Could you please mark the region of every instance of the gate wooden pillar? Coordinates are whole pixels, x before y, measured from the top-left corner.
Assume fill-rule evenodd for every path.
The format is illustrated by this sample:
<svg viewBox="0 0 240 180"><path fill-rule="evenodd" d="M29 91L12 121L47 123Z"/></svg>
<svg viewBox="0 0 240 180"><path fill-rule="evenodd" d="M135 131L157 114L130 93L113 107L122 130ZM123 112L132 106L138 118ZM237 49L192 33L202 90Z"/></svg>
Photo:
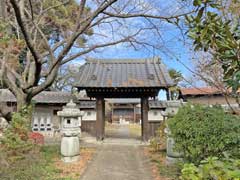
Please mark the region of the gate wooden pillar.
<svg viewBox="0 0 240 180"><path fill-rule="evenodd" d="M169 89L166 89L166 96L167 100L171 100L171 96L170 91Z"/></svg>
<svg viewBox="0 0 240 180"><path fill-rule="evenodd" d="M96 98L96 106L97 112L96 129L96 138L98 141L102 141L103 140L105 135L104 131L105 127L105 103L104 98Z"/></svg>
<svg viewBox="0 0 240 180"><path fill-rule="evenodd" d="M142 97L141 100L141 127L142 137L142 141L146 141L144 142L148 141L149 137L149 130L148 115L149 104L148 103L148 97Z"/></svg>

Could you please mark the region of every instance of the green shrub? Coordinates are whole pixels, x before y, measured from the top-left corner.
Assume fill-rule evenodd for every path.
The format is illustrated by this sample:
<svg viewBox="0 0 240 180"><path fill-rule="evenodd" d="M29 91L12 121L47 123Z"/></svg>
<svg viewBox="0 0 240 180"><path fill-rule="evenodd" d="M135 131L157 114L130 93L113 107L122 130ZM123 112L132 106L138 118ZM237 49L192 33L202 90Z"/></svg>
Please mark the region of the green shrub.
<svg viewBox="0 0 240 180"><path fill-rule="evenodd" d="M185 180L212 180L216 179L221 180L239 180L240 178L240 160L232 160L230 159L220 160L216 157L211 157L204 160L200 162L202 163L198 166L193 165L195 164L184 164L184 167L181 172L182 172L180 179Z"/></svg>
<svg viewBox="0 0 240 180"><path fill-rule="evenodd" d="M30 120L31 118L30 113L31 115L31 109L29 108L24 108L23 110L17 113L13 113L12 120L9 127L3 132L3 136L0 140L1 147L0 152L4 153L8 156L21 156L21 155L26 153L32 149L33 148L32 144L29 140L28 137Z"/></svg>
<svg viewBox="0 0 240 180"><path fill-rule="evenodd" d="M227 154L230 156L239 158L240 136L240 117L225 113L221 107L205 107L200 105L190 106L192 105L187 105L180 108L177 114L173 118L169 119L168 124L171 131L171 135L174 139L176 144L175 145L176 151L183 152L185 160L197 164L202 160L210 156L215 156L220 158Z"/></svg>
<svg viewBox="0 0 240 180"><path fill-rule="evenodd" d="M29 128L31 117L31 108L25 108L20 112L14 113L9 128L4 131L3 136L0 140L0 179L9 180L15 179L24 180L38 180L42 179L51 180L56 179L54 176L59 173L57 171L52 160L59 155L59 146L40 146L33 144L28 135L29 133Z"/></svg>

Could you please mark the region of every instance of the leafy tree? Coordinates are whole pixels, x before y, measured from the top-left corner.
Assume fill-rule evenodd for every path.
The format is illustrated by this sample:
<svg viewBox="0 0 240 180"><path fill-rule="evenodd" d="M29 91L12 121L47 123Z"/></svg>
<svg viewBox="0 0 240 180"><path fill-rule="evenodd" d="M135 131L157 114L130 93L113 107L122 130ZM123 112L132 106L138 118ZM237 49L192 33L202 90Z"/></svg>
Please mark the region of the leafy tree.
<svg viewBox="0 0 240 180"><path fill-rule="evenodd" d="M2 0L1 3L0 38L0 60L1 78L12 93L16 96L17 102L17 109L20 110L24 105L28 105L33 97L42 91L50 87L54 81L58 73L61 66L77 58L81 58L86 54L105 47L123 43L138 49L140 47L153 46L154 44L149 43L145 35L151 33L159 34L162 22L173 23L186 14L192 13L192 10L188 11L184 8L170 15L159 14L161 6L157 3L140 0L125 0L121 1L117 0L93 0L89 1L83 0L80 1L72 0ZM133 18L137 20L136 24L132 25Z"/></svg>
<svg viewBox="0 0 240 180"><path fill-rule="evenodd" d="M178 84L181 80L182 82L183 77L181 72L174 69L169 69L169 71L168 71L170 76L173 80L175 84Z"/></svg>
<svg viewBox="0 0 240 180"><path fill-rule="evenodd" d="M195 51L204 51L208 53L212 56L212 62L215 63L216 61L221 64L224 74L224 80L232 90L236 97L239 98L239 94L237 92L240 86L240 25L239 27L240 19L239 12L240 2L236 0L229 1L227 0L194 0L192 5L198 8L198 12L194 15L190 15L186 17L187 24L189 28L188 35L193 41Z"/></svg>
<svg viewBox="0 0 240 180"><path fill-rule="evenodd" d="M173 80L175 84L176 85L170 88L171 95L171 99L177 99L179 95L179 84L183 79L182 73L181 72L174 69L169 69L168 72L170 76Z"/></svg>

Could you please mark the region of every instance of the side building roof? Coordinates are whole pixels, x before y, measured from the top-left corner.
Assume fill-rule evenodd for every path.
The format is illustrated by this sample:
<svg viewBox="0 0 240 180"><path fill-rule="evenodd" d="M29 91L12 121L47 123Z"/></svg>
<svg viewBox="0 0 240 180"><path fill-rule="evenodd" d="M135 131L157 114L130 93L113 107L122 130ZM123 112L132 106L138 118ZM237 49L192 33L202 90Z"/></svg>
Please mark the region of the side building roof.
<svg viewBox="0 0 240 180"><path fill-rule="evenodd" d="M150 100L149 103L149 108L152 109L162 109L167 108L167 102L165 101L154 100Z"/></svg>
<svg viewBox="0 0 240 180"><path fill-rule="evenodd" d="M78 107L81 109L96 109L96 101L92 100L81 100L79 101L78 102Z"/></svg>
<svg viewBox="0 0 240 180"><path fill-rule="evenodd" d="M182 95L185 96L191 96L206 95L219 95L223 93L218 89L213 87L200 87L198 88L181 88L180 90Z"/></svg>
<svg viewBox="0 0 240 180"><path fill-rule="evenodd" d="M49 91L48 91L43 91L34 97L33 100L34 101L37 103L46 103L61 104L68 103L71 99L75 101L77 101L76 100L75 96L68 92ZM16 102L16 98L15 97L12 93L12 92L7 89L0 89L0 102Z"/></svg>

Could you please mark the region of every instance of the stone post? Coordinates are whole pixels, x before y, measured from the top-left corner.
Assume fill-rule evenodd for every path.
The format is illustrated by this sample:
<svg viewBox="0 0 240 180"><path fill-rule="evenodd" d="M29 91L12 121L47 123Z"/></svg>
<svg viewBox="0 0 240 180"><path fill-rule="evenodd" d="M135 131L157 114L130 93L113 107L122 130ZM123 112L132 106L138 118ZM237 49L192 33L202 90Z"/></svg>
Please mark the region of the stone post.
<svg viewBox="0 0 240 180"><path fill-rule="evenodd" d="M61 149L62 161L67 162L74 162L79 160L79 153L80 149L79 140L79 136L81 131L80 126L81 122L80 121L81 111L77 108L75 103L72 102L72 99L64 108L63 106L63 110L58 112L57 114L61 117L61 132L63 136L62 135L61 144Z"/></svg>

